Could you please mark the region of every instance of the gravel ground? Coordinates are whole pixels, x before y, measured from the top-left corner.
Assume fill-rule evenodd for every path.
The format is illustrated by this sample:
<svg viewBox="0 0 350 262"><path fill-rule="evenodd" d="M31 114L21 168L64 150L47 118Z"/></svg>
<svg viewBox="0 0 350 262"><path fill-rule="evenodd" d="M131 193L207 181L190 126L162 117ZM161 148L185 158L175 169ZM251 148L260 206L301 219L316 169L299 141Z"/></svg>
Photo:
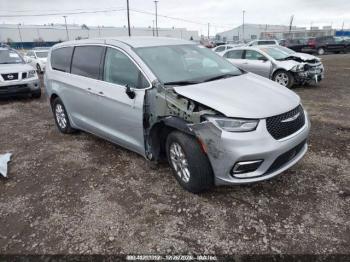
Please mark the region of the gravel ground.
<svg viewBox="0 0 350 262"><path fill-rule="evenodd" d="M326 78L318 86L298 87L294 89L300 96L311 117L312 127L309 150L304 159L295 166L272 180L248 186L220 187L202 195L193 195L180 188L167 165L154 168L144 159L136 154L93 136L82 132L75 135L62 135L55 127L53 118L45 98L39 100L21 99L0 102L0 153L13 152L8 179L0 179L0 254L72 254L185 253L249 254L278 253L299 254L350 253L350 54L344 55L327 55L322 57L326 68Z"/></svg>

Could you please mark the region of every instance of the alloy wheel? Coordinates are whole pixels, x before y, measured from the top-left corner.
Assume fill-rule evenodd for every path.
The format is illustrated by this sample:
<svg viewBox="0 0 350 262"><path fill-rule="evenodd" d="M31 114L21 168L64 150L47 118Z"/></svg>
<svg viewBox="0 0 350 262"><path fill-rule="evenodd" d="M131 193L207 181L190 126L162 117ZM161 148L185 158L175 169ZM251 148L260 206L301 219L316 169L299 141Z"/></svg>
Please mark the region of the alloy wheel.
<svg viewBox="0 0 350 262"><path fill-rule="evenodd" d="M275 81L279 84L284 86L288 86L289 81L289 77L288 77L287 73L283 72L281 72L277 74L275 78Z"/></svg>
<svg viewBox="0 0 350 262"><path fill-rule="evenodd" d="M176 173L183 182L188 183L190 179L190 172L188 168L188 162L185 154L184 151L180 145L179 143L173 142L170 146L170 157L171 163Z"/></svg>
<svg viewBox="0 0 350 262"><path fill-rule="evenodd" d="M57 104L55 108L55 113L56 119L58 124L61 129L65 129L67 126L67 118L64 110L62 105L61 104Z"/></svg>

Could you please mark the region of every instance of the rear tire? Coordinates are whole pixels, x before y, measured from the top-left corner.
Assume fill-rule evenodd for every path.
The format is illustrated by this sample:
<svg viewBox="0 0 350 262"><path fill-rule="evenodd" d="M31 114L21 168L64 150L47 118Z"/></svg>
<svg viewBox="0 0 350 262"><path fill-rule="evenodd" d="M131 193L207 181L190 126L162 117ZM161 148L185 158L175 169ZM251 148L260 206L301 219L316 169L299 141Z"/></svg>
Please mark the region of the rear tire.
<svg viewBox="0 0 350 262"><path fill-rule="evenodd" d="M273 76L273 81L277 82L279 84L288 88L290 88L294 85L295 79L294 81L294 76L290 72L283 70L279 70L275 72Z"/></svg>
<svg viewBox="0 0 350 262"><path fill-rule="evenodd" d="M324 48L320 47L322 48L318 48L317 51L318 55L324 55L326 53Z"/></svg>
<svg viewBox="0 0 350 262"><path fill-rule="evenodd" d="M52 104L52 108L57 128L58 126L59 131L65 134L68 134L76 132L76 129L72 128L70 124L69 118L65 107L63 103L59 97L56 97Z"/></svg>
<svg viewBox="0 0 350 262"><path fill-rule="evenodd" d="M193 137L178 131L174 131L168 135L166 143L166 150L168 161L173 171L175 177L181 186L188 191L192 193L199 193L210 189L214 184L214 175L208 158L202 150L197 140Z"/></svg>

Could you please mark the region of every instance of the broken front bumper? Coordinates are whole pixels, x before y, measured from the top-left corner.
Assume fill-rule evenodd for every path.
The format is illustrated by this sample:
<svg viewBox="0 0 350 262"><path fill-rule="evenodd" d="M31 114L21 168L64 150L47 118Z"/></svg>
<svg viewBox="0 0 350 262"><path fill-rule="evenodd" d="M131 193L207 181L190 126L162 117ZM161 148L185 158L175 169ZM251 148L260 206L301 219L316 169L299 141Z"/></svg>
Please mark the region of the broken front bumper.
<svg viewBox="0 0 350 262"><path fill-rule="evenodd" d="M314 82L312 83L317 83L323 80L324 78L324 70L323 66L319 66L319 67L312 68L308 70L300 72L295 73L295 78L297 82L301 84L305 83L309 83Z"/></svg>
<svg viewBox="0 0 350 262"><path fill-rule="evenodd" d="M259 124L256 130L251 132L243 132L239 133L222 131L211 122L204 122L200 124L191 126L191 128L204 145L209 159L214 172L216 185L225 185L250 183L265 180L273 177L279 174L298 162L303 157L307 150L307 145L306 141L309 133L310 123L306 116L305 125L295 133L290 136L280 140L274 139L267 130L265 120L260 120ZM247 161L255 161L262 160L260 165L255 171L237 175L233 175L232 170L236 163Z"/></svg>

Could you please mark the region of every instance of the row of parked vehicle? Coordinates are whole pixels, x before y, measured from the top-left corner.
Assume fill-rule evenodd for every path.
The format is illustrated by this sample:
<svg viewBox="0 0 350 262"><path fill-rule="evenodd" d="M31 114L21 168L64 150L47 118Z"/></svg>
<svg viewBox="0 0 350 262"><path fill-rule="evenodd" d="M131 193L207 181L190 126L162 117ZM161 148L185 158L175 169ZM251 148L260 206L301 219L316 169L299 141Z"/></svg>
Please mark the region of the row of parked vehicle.
<svg viewBox="0 0 350 262"><path fill-rule="evenodd" d="M294 81L319 80L323 78L323 67L319 59L312 56L308 57L280 46L267 45L234 47L225 51L219 56L209 49L190 41L157 37L126 37L122 38L91 39L59 43L50 49L46 65L38 67L36 61L43 54L32 50L26 53L28 65L17 51L7 48L0 48L0 95L25 91L34 95L40 92L38 77L34 69L45 70L45 86L48 99L57 126L60 132L67 134L82 130L93 134L133 151L154 162L168 161L179 184L188 191L197 193L217 185L231 185L257 182L274 177L298 162L306 153L310 122L298 96L288 88Z"/></svg>
<svg viewBox="0 0 350 262"><path fill-rule="evenodd" d="M282 85L290 88L295 84L301 85L313 83L317 83L324 78L324 68L320 58L309 54L296 52L293 50L280 45L274 40L258 40L245 45L237 45L239 46L227 45L219 46L214 49L215 52L227 59L233 64L243 69L273 80Z"/></svg>
<svg viewBox="0 0 350 262"><path fill-rule="evenodd" d="M320 37L304 38L299 38L276 40L256 40L249 42L246 46L272 45L280 45L291 49L296 52L323 55L327 53L345 53L350 52L350 37L343 37L325 36ZM230 48L241 46L243 46L246 44L225 44L223 43L213 48L216 52L222 52Z"/></svg>

